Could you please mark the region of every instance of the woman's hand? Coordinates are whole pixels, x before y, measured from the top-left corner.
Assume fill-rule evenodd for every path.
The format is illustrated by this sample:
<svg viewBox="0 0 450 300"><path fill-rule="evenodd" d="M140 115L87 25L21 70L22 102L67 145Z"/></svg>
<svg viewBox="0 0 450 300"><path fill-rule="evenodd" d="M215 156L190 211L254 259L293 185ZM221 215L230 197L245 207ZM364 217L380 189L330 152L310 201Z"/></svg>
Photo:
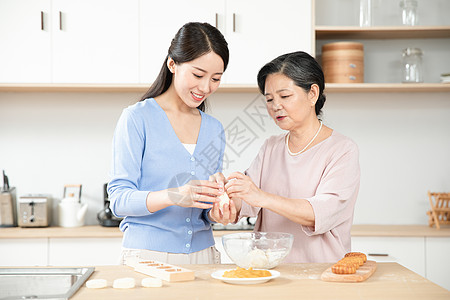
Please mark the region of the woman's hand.
<svg viewBox="0 0 450 300"><path fill-rule="evenodd" d="M254 184L250 177L243 174L239 172L234 172L227 178L228 182L225 186L229 196L233 201L244 201L250 205L256 207L262 207L262 200L264 199L265 193Z"/></svg>
<svg viewBox="0 0 450 300"><path fill-rule="evenodd" d="M192 180L181 187L173 188L168 188L168 196L171 202L178 206L187 207L194 207L204 209L212 208L213 204L220 201L217 197L222 194L219 190L221 186L218 183L207 180ZM222 187L223 190L223 184Z"/></svg>
<svg viewBox="0 0 450 300"><path fill-rule="evenodd" d="M209 213L209 217L212 221L226 225L235 222L237 216L238 210L237 212L236 206L234 202L230 200L230 202L224 204L220 208L220 201L215 203L214 203L213 207ZM226 193L225 189L225 185L227 181L225 177L222 173L219 172L210 176L209 180L217 183L221 186L219 189L220 192L222 197L224 192ZM225 196L228 198L228 195Z"/></svg>
<svg viewBox="0 0 450 300"><path fill-rule="evenodd" d="M218 184L219 184L219 189L220 193L222 193L226 190L225 189L224 187L226 183L226 179L225 177L221 172L217 172L209 177L209 181L214 182Z"/></svg>
<svg viewBox="0 0 450 300"><path fill-rule="evenodd" d="M219 203L214 203L213 207L209 213L209 218L213 221L225 225L236 222L238 211L235 204L233 200L230 200L229 204L224 204L221 210Z"/></svg>

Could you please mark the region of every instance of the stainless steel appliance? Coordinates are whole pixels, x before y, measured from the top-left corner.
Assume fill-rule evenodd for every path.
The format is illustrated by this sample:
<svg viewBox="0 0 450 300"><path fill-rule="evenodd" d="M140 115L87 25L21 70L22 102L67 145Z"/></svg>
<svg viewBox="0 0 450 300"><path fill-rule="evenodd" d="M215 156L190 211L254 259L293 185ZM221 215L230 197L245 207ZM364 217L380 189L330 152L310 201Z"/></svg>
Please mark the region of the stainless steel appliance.
<svg viewBox="0 0 450 300"><path fill-rule="evenodd" d="M3 186L0 190L0 227L12 227L17 226L16 198L16 191L14 187L10 188L9 185L9 181L3 169Z"/></svg>
<svg viewBox="0 0 450 300"><path fill-rule="evenodd" d="M101 226L108 227L118 227L122 219L115 216L110 209L110 203L107 192L107 184L104 184L103 188L104 200L104 208L97 214L97 218Z"/></svg>
<svg viewBox="0 0 450 300"><path fill-rule="evenodd" d="M51 221L51 214L52 210L51 199L50 195L38 194L31 194L27 195L19 196L18 203L18 225L21 227L46 227L50 225Z"/></svg>
<svg viewBox="0 0 450 300"><path fill-rule="evenodd" d="M64 268L0 268L0 300L25 299L41 299L66 300L72 297L80 287L84 284L94 271L95 267Z"/></svg>

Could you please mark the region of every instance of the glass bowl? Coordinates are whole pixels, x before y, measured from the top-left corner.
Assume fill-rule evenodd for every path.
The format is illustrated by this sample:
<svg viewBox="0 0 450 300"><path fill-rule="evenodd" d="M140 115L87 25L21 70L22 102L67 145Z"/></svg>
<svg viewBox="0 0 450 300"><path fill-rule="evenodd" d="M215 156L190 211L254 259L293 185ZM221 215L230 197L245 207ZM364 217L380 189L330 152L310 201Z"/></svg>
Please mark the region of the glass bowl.
<svg viewBox="0 0 450 300"><path fill-rule="evenodd" d="M239 233L227 234L222 237L222 243L227 254L234 263L241 268L270 269L276 267L289 253L292 247L294 238L292 234L277 232L247 232L245 233Z"/></svg>

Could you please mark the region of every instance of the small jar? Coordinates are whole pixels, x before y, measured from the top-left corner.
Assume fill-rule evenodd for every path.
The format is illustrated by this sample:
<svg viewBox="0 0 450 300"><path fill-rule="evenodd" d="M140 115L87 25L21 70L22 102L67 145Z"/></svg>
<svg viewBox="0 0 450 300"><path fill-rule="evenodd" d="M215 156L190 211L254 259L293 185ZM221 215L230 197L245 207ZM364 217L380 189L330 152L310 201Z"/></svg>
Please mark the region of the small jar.
<svg viewBox="0 0 450 300"><path fill-rule="evenodd" d="M423 53L421 49L417 48L407 48L403 50L402 55L403 75L402 82L407 83L411 83L423 82L422 67L422 57Z"/></svg>
<svg viewBox="0 0 450 300"><path fill-rule="evenodd" d="M401 0L400 2L400 6L402 10L402 23L403 25L414 26L418 24L417 5L417 1L415 0Z"/></svg>
<svg viewBox="0 0 450 300"><path fill-rule="evenodd" d="M359 21L360 23L360 27L367 27L372 25L372 5L371 0L360 0L360 17Z"/></svg>

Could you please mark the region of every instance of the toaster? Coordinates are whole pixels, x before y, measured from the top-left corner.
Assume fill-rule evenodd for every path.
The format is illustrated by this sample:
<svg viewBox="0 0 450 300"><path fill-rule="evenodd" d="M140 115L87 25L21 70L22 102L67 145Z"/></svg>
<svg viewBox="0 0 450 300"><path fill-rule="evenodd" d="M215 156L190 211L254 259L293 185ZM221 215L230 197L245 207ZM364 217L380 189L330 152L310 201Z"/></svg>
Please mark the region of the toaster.
<svg viewBox="0 0 450 300"><path fill-rule="evenodd" d="M19 197L17 203L18 219L17 217L19 227L46 227L50 225L51 221L51 213L52 211L51 198L49 195L39 194L30 194Z"/></svg>

